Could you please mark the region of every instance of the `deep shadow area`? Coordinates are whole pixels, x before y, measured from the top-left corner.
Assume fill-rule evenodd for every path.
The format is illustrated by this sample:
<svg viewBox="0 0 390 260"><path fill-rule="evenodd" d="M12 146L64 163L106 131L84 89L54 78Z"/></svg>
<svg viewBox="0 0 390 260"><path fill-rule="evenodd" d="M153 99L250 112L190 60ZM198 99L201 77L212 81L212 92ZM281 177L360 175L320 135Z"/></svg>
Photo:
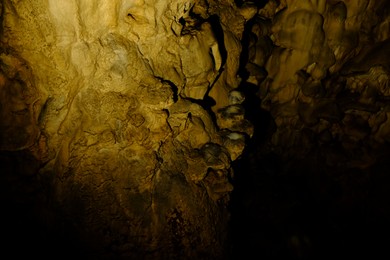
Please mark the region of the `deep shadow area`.
<svg viewBox="0 0 390 260"><path fill-rule="evenodd" d="M275 128L271 115L260 108L260 101L253 96L245 101L248 118L255 124L255 134L249 142L242 156L233 165L235 173L233 183L235 188L232 193L230 209L232 215L230 225L231 259L333 259L362 257L368 259L390 255L387 249L390 240L388 236L390 229L390 183L389 168L390 145L385 143L371 152L376 159L375 164L366 167L354 166L353 162L346 160L343 155L351 151L345 151L337 141L321 145L315 144L306 157L283 154L271 147L270 139ZM345 162L332 167L325 163L328 158ZM241 92L246 88L247 96L257 89L250 85L241 86Z"/></svg>
<svg viewBox="0 0 390 260"><path fill-rule="evenodd" d="M49 206L51 198L47 196L49 187L36 174L38 170L42 166L28 151L16 151L14 152L0 152L0 163L1 167L0 184L0 204L1 208L0 221L0 236L1 240L0 253L0 258L5 259L24 259L38 257L46 259L66 259L77 256L82 257L84 253L76 239L75 232L70 223L65 223L60 215L55 217L55 212Z"/></svg>

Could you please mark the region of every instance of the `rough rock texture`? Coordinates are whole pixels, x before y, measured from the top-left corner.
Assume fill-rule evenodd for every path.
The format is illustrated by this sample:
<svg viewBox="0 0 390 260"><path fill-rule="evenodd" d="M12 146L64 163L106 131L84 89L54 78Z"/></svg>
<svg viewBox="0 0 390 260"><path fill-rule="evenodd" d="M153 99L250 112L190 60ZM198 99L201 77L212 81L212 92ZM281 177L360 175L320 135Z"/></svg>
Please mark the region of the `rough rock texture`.
<svg viewBox="0 0 390 260"><path fill-rule="evenodd" d="M390 121L389 58L390 45L389 4L386 0L272 0L267 1L197 0L95 0L1 0L0 38L0 202L3 206L1 223L4 251L15 255L78 256L94 259L225 259L229 258L298 259L369 258L387 253L390 211L389 190Z"/></svg>
<svg viewBox="0 0 390 260"><path fill-rule="evenodd" d="M57 235L49 246L72 254L77 252L90 257L140 257L144 259L220 258L226 255L226 228L229 217L226 207L232 187L229 181L232 173L231 164L243 151L246 140L253 132L253 127L245 118L241 104L244 98L238 91L232 92L241 83L237 75L244 25L257 11L256 7L238 8L233 1L167 1L163 0L107 1L73 0L25 1L3 0L1 4L0 105L0 137L1 162L6 170L2 172L4 199L12 202L7 211L26 211L20 221L34 233L27 240L40 250L34 242L42 232L36 232L34 225ZM15 236L15 241L8 237L9 244L17 246L19 237L25 232L11 226L6 234ZM22 185L19 192L9 187ZM16 194L22 197L19 203Z"/></svg>
<svg viewBox="0 0 390 260"><path fill-rule="evenodd" d="M389 73L389 13L387 1L306 1L269 1L253 21L250 27L248 62L246 66L248 73L248 82L259 86L258 94L261 99L262 108L270 112L275 121L277 129L272 138L272 145L279 149L291 149L294 154L299 151L303 157L307 151L298 147L311 148L304 144L305 135L302 131L316 134L328 132L331 139L339 138L342 143L352 141L357 144L361 142L374 147L383 143L386 138L386 121L379 118L387 118ZM298 133L299 137L293 134Z"/></svg>
<svg viewBox="0 0 390 260"><path fill-rule="evenodd" d="M386 253L387 235L389 231L390 204L388 191L390 166L388 160L390 153L389 95L390 7L388 1L375 0L353 1L327 1L323 0L281 1L271 0L266 3L246 27L243 49L249 50L242 55L243 77L247 82L239 88L252 102L245 107L255 123L255 132L245 160L238 165L237 169L247 169L236 173L241 187L237 192L236 221L252 223L239 226L236 236L249 238L241 242L238 252L246 252L270 259L325 259L343 257L365 256L369 258L377 254Z"/></svg>

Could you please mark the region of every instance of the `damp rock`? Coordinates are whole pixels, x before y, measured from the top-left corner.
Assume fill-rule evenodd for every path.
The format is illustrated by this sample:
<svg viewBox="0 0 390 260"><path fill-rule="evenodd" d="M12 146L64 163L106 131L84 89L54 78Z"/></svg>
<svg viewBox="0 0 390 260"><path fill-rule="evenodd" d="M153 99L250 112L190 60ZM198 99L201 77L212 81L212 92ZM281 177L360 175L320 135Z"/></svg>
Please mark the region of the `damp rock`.
<svg viewBox="0 0 390 260"><path fill-rule="evenodd" d="M245 97L243 93L236 90L234 90L229 93L229 105L234 105L241 104L245 101Z"/></svg>
<svg viewBox="0 0 390 260"><path fill-rule="evenodd" d="M226 130L219 133L222 135L223 141L223 146L226 148L230 155L231 160L234 161L238 159L243 152L246 142L246 138L244 134L237 132L233 132Z"/></svg>
<svg viewBox="0 0 390 260"><path fill-rule="evenodd" d="M227 152L224 147L221 147L220 145L212 143L206 143L201 149L201 153L207 165L211 168L216 169L214 170L223 169L228 169L229 167L230 161L229 156Z"/></svg>

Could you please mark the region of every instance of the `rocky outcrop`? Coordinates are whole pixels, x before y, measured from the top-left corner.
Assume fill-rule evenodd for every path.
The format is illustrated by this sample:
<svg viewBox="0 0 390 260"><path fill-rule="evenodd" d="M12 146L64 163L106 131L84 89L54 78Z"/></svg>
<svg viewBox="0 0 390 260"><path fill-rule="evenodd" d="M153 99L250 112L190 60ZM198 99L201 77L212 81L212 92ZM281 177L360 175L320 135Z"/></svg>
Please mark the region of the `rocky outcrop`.
<svg viewBox="0 0 390 260"><path fill-rule="evenodd" d="M228 215L226 207L232 187L229 180L232 173L231 162L239 157L244 148L246 139L252 135L253 129L239 106L244 97L235 90L241 81L237 76L242 34L245 24L257 11L256 7L245 6L240 9L231 1L171 1L155 0L123 1L11 1L2 1L1 68L0 82L1 90L1 152L16 158L21 151L34 159L36 166L31 174L35 182L41 185L40 193L44 200L36 202L41 206L36 214L46 221L48 230L55 230L61 236L69 236L88 256L122 256L152 259L182 257L190 258L209 257L220 258L225 254L226 230ZM24 173L9 169L4 176L7 181ZM4 164L12 164L15 159L4 159ZM22 158L20 164L28 164Z"/></svg>

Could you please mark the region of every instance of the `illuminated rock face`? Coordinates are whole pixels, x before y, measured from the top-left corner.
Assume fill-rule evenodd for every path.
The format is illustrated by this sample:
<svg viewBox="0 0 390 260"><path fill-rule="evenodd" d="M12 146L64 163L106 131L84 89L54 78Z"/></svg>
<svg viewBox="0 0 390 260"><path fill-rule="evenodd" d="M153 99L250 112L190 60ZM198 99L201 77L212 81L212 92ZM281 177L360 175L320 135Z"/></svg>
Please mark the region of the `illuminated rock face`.
<svg viewBox="0 0 390 260"><path fill-rule="evenodd" d="M54 213L49 221L49 227L67 235L68 230L76 230L81 244L91 254L111 254L119 256L144 257L149 259L204 256L217 258L223 256L228 216L225 208L232 188L229 179L232 172L230 165L243 151L246 138L253 134L251 124L243 118L243 109L233 110L226 109L231 105L239 106L241 102L229 102L229 93L239 85L240 80L237 76L242 34L245 22L255 14L256 9L247 8L241 12L231 1L167 1L161 0L69 1L51 0L47 1L2 1L1 70L1 138L0 149L5 152L23 151L33 156L40 166L35 175L49 191L43 195L51 198L47 208ZM65 228L57 227L58 223L65 223ZM207 104L208 98L216 104Z"/></svg>
<svg viewBox="0 0 390 260"><path fill-rule="evenodd" d="M351 167L366 167L376 160L376 154L367 152L390 140L389 98L389 10L387 1L270 0L259 10L245 1L231 1L195 0L191 1L139 0L130 1L56 0L2 0L1 4L0 102L0 153L7 181L31 178L42 196L36 213L48 222L48 228L80 241L87 254L113 256L143 257L149 259L186 257L192 259L224 256L229 195L233 188L229 180L232 174L231 163L241 155L247 140L255 131L245 116L245 96L235 88L240 86L239 68L245 68L248 76L245 80L259 88L260 105L272 115L276 128L268 143L278 154L305 157L315 145L331 144L335 139L349 157ZM326 154L325 163L335 167L344 162L330 153ZM363 144L363 161L359 160L362 154L347 153ZM241 46L242 37L248 38L248 46ZM247 55L246 64L240 64L244 59L243 50Z"/></svg>

